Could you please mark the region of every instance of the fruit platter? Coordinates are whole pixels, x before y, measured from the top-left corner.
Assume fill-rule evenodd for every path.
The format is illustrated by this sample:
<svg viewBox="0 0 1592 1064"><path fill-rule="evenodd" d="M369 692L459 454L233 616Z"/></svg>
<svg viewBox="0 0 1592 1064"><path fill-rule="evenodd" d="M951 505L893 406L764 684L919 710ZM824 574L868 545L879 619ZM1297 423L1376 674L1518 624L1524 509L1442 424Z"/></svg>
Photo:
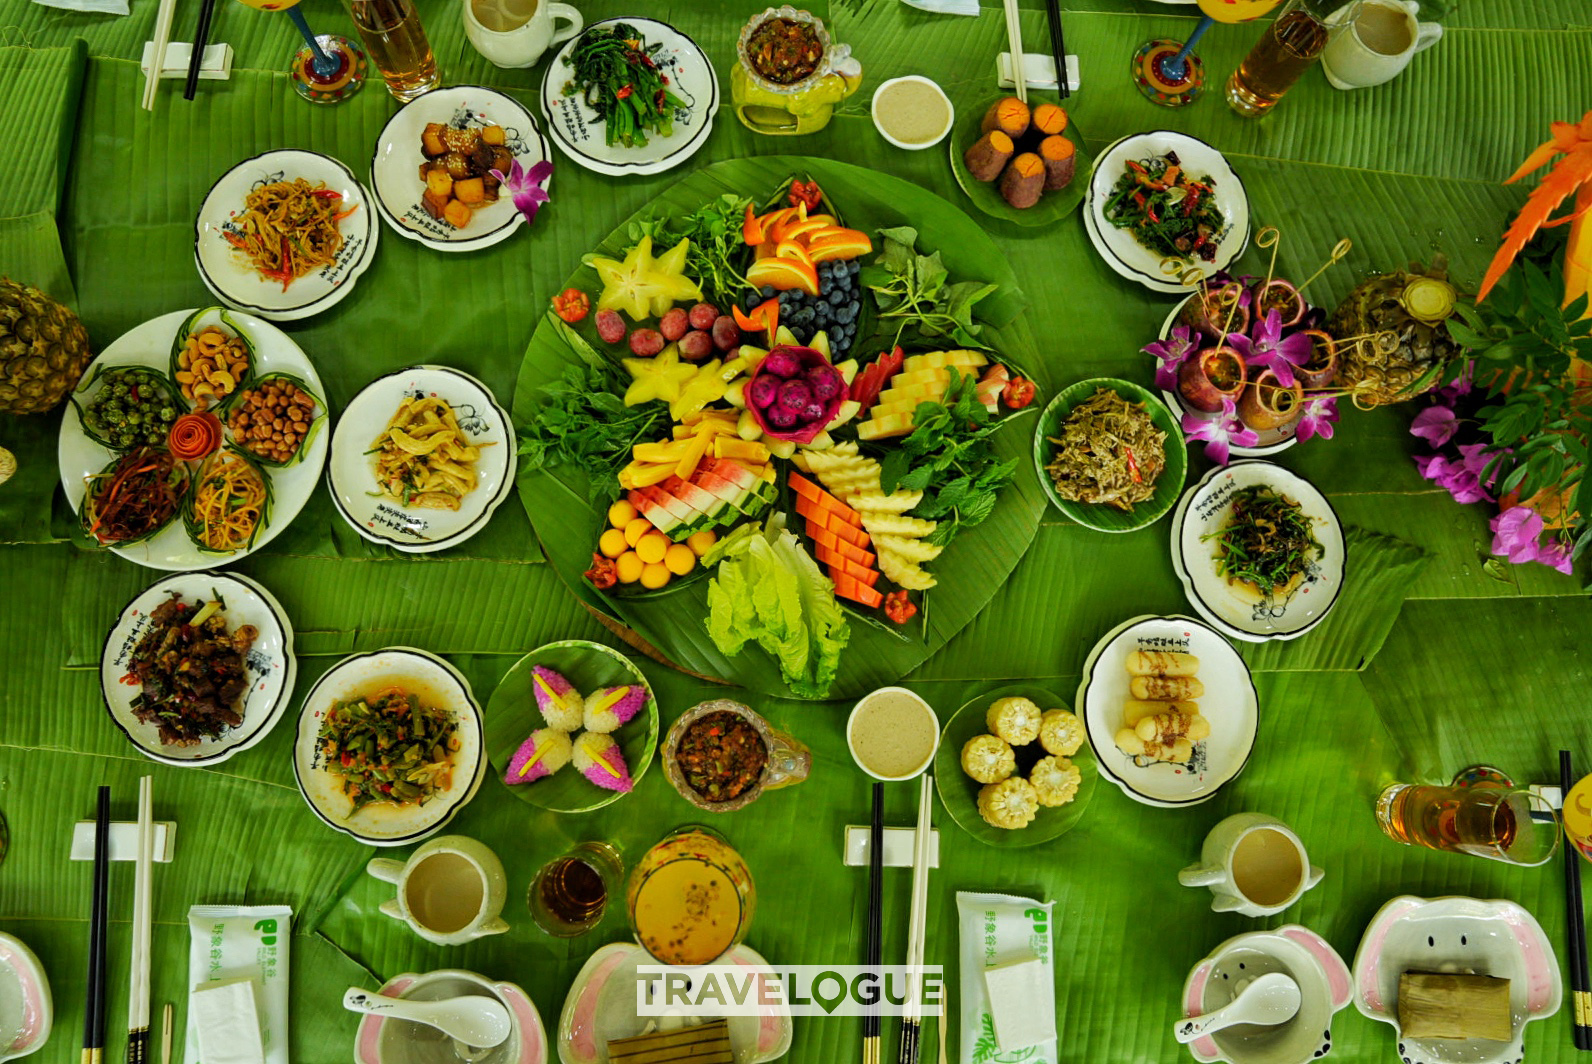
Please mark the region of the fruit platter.
<svg viewBox="0 0 1592 1064"><path fill-rule="evenodd" d="M967 624L1010 574L1034 535L1044 498L1024 452L1047 387L1022 316L1024 301L1004 260L975 223L938 197L897 179L822 159L772 157L719 164L683 179L587 254L534 335L522 366L513 408L520 435L522 500L549 561L583 602L682 668L770 693L815 699L844 697L901 678Z"/></svg>

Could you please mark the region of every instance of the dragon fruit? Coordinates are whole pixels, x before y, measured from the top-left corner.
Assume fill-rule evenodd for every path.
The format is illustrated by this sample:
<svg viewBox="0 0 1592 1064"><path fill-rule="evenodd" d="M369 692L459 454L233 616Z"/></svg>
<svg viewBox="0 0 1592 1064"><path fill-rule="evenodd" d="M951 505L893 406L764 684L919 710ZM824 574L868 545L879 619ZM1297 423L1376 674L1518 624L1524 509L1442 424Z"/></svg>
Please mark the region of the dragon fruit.
<svg viewBox="0 0 1592 1064"><path fill-rule="evenodd" d="M812 393L807 384L799 378L787 381L780 385L778 401L779 405L798 412L802 411L812 399Z"/></svg>
<svg viewBox="0 0 1592 1064"><path fill-rule="evenodd" d="M845 391L843 378L822 353L812 348L783 345L774 348L760 363L746 387L748 410L769 438L803 444L811 442L837 416Z"/></svg>

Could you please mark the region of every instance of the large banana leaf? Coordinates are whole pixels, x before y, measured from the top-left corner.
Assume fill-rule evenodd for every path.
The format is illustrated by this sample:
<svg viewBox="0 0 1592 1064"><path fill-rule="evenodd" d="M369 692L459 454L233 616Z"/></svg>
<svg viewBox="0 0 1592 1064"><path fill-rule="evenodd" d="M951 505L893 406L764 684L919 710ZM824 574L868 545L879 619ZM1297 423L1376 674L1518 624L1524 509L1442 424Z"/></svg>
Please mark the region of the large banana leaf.
<svg viewBox="0 0 1592 1064"><path fill-rule="evenodd" d="M762 199L793 173L811 173L852 226L870 232L885 226L910 225L918 228L920 250L940 250L954 280L991 280L1001 289L978 306L986 340L997 352L1036 375L1042 392L1049 386L1022 313L1025 300L1003 253L975 221L935 194L877 171L814 158L776 156L726 161L700 170L679 182L638 214L692 211L709 198L730 191ZM932 566L939 585L927 594L922 628L892 631L853 615L850 640L831 696L850 696L898 679L940 648L982 609L1022 557L1033 537L1044 501L1027 455L1033 420L1015 417L996 437L999 456L1019 459L1019 477L1003 491L994 515L953 542ZM603 524L599 511L587 503L587 480L583 470L561 467L521 476L520 496L548 559L577 597L637 632L679 666L769 693L786 692L777 664L755 646L732 658L719 653L705 630L707 581L690 581L653 596L616 597L597 594L582 577ZM581 361L546 320L531 338L519 375L512 411L522 425L538 416L539 389ZM623 251L627 221L598 245L602 255L619 255ZM566 282L589 292L596 289L595 271L582 266ZM871 345L859 337L856 352L876 351L881 340Z"/></svg>

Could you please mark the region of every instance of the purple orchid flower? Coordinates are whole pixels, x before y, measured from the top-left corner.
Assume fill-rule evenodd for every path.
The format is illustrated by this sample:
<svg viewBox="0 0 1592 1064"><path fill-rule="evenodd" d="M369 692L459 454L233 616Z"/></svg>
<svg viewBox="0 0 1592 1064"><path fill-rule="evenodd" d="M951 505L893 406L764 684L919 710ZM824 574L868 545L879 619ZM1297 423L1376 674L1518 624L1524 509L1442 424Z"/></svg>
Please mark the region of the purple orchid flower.
<svg viewBox="0 0 1592 1064"><path fill-rule="evenodd" d="M509 174L505 176L501 171L494 169L488 171L510 191L515 206L529 223L533 223L540 206L549 201L550 195L542 186L553 173L553 163L549 160L538 161L527 172L516 157L512 163Z"/></svg>
<svg viewBox="0 0 1592 1064"><path fill-rule="evenodd" d="M1434 448L1442 447L1455 435L1459 426L1459 421L1453 409L1443 405L1433 405L1421 411L1413 420L1410 430L1411 434L1424 440Z"/></svg>
<svg viewBox="0 0 1592 1064"><path fill-rule="evenodd" d="M1206 442L1205 453L1213 462L1224 466L1229 462L1230 446L1254 447L1259 441L1258 433L1242 424L1236 413L1236 405L1230 397L1223 397L1223 410L1217 415L1203 415L1189 410L1182 415L1182 429L1189 440L1202 440Z"/></svg>
<svg viewBox="0 0 1592 1064"><path fill-rule="evenodd" d="M1295 381L1293 369L1306 363L1311 353L1312 345L1310 338L1300 331L1283 338L1280 311L1274 309L1252 327L1252 337L1234 333L1228 337L1228 343L1244 357L1248 365L1272 369L1282 387L1291 387Z"/></svg>
<svg viewBox="0 0 1592 1064"><path fill-rule="evenodd" d="M1303 412L1298 423L1296 435L1301 442L1306 442L1317 436L1330 440L1334 434L1334 425L1339 419L1336 397L1317 397L1308 400L1304 405Z"/></svg>
<svg viewBox="0 0 1592 1064"><path fill-rule="evenodd" d="M1142 348L1142 352L1153 355L1159 359L1155 377L1155 386L1170 391L1176 389L1178 369L1198 348L1198 342L1192 330L1183 324L1172 329L1167 339L1151 343Z"/></svg>

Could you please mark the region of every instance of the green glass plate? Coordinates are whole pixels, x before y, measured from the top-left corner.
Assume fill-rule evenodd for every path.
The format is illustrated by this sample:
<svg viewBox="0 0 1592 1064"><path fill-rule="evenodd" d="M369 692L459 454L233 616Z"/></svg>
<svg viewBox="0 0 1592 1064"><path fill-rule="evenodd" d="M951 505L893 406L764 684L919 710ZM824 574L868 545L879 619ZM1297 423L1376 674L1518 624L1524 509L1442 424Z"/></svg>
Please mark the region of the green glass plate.
<svg viewBox="0 0 1592 1064"><path fill-rule="evenodd" d="M956 824L975 839L987 845L1002 848L1026 848L1048 842L1070 831L1080 820L1094 792L1098 773L1092 750L1086 741L1070 759L1080 769L1081 779L1077 798L1061 807L1040 807L1036 819L1025 828L1013 830L997 828L983 820L976 803L981 785L963 772L960 761L962 747L973 737L988 733L985 713L992 702L1001 697L1020 696L1031 698L1043 710L1057 708L1070 709L1070 702L1045 689L1020 684L992 690L965 703L945 725L934 761L935 782L942 802ZM1026 764L1019 750L1019 772ZM1031 745L1045 756L1037 741Z"/></svg>
<svg viewBox="0 0 1592 1064"><path fill-rule="evenodd" d="M540 665L558 672L585 696L602 687L640 683L649 695L643 712L614 732L634 784L639 785L653 759L658 742L659 716L657 701L645 676L631 661L609 647L583 640L568 640L548 644L525 655L508 671L491 696L486 709L485 744L499 784L516 750L533 731L546 726L533 694L533 666ZM506 787L515 796L533 806L559 813L581 813L597 810L626 795L596 786L569 765L552 775L534 783Z"/></svg>
<svg viewBox="0 0 1592 1064"><path fill-rule="evenodd" d="M964 162L964 154L982 135L980 128L984 114L1003 95L984 100L976 109L961 109L949 138L949 157L954 178L976 207L985 214L1027 227L1036 227L1052 224L1072 214L1084 200L1093 159L1069 112L1069 121L1062 135L1073 142L1076 150L1073 180L1063 188L1043 194L1036 205L1027 209L1014 208L999 194L999 179L982 183L974 178ZM1018 139L1017 152L1037 149L1038 139L1032 133ZM1060 101L1040 99L1030 92L1030 105Z"/></svg>
<svg viewBox="0 0 1592 1064"><path fill-rule="evenodd" d="M1131 532L1146 527L1164 516L1176 502L1182 490L1187 472L1187 448L1179 422L1157 396L1140 385L1114 378L1091 378L1076 383L1059 392L1045 408L1036 427L1033 444L1033 455L1037 476L1047 497L1066 516L1091 529L1113 533ZM1111 506L1068 501L1060 497L1045 470L1056 448L1048 439L1055 436L1073 407L1085 401L1100 387L1110 388L1126 399L1144 404L1157 428L1166 433L1166 466L1156 483L1153 497L1126 513Z"/></svg>

